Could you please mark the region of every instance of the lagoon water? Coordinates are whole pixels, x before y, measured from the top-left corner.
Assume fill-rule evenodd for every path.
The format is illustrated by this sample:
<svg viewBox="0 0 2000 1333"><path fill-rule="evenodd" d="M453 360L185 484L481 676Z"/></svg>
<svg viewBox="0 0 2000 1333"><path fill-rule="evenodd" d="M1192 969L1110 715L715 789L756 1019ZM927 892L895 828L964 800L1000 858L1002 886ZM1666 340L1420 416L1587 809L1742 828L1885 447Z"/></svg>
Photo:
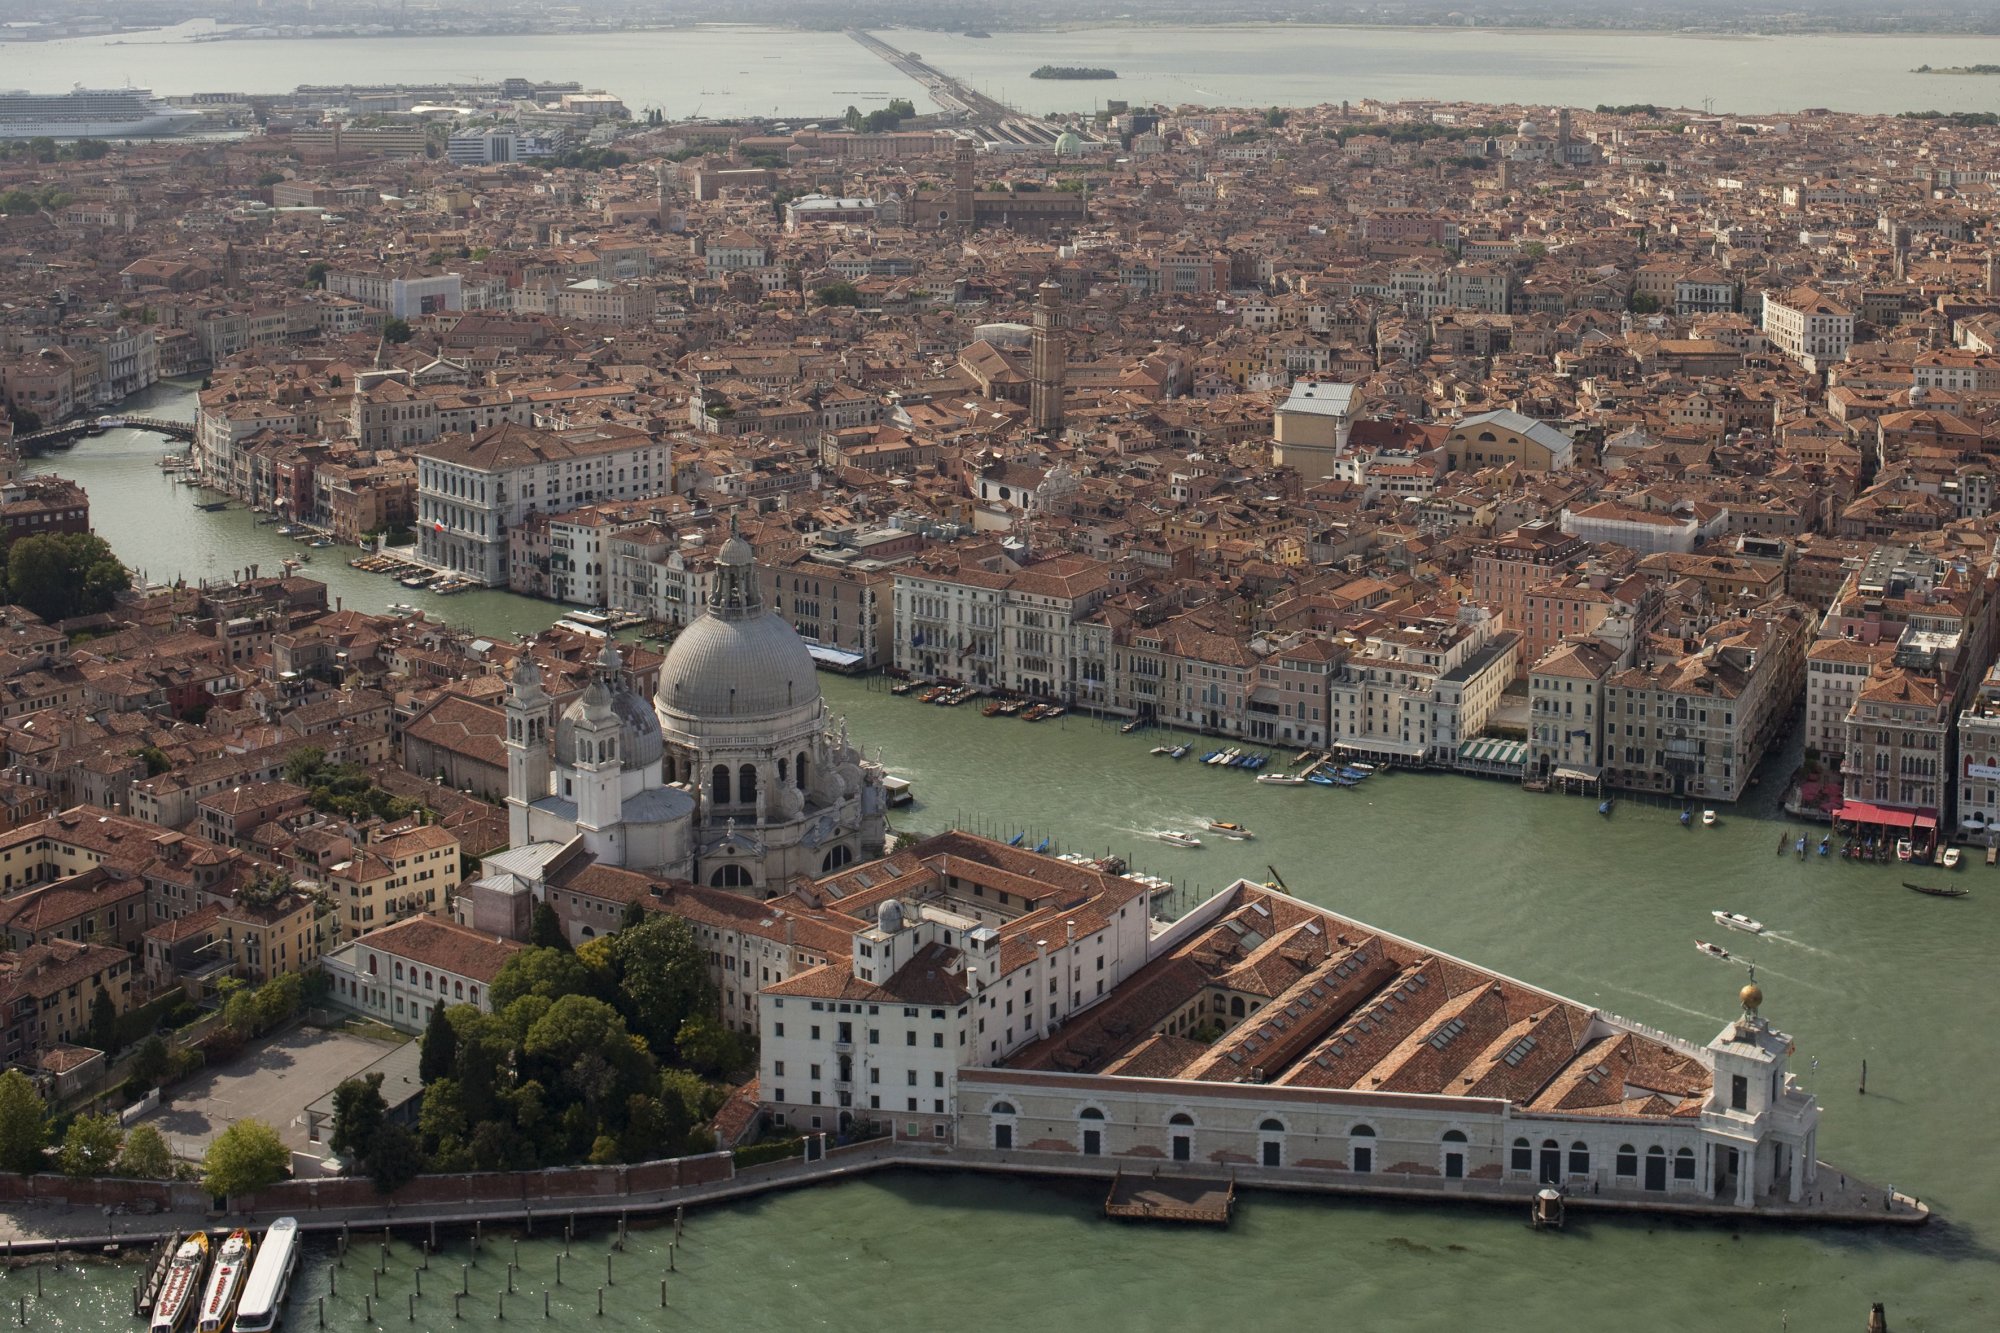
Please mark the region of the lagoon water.
<svg viewBox="0 0 2000 1333"><path fill-rule="evenodd" d="M917 51L940 69L1031 113L1090 108L1108 98L1175 105L1296 106L1374 98L1439 98L1509 104L1656 104L1750 114L1823 107L1852 112L2000 110L2000 77L1915 75L1916 66L2000 65L2000 37L1811 35L1716 37L1691 34L1443 28L1349 28L1296 24L1185 27L1117 26L973 38L939 32L883 30L879 35L896 47ZM283 92L297 85L527 78L579 81L617 93L635 110L658 107L671 116L807 116L878 107L894 96L926 104L920 89L841 34L724 25L642 32L537 36L191 40L217 31L204 22L153 32L29 44L0 42L0 69L14 69L5 81L43 91L134 83L173 95L220 91ZM1044 63L1106 66L1120 72L1115 82L1036 82L1028 73Z"/></svg>
<svg viewBox="0 0 2000 1333"><path fill-rule="evenodd" d="M1477 1328L1495 1333L1580 1329L1860 1330L1870 1301L1886 1301L1896 1330L1988 1329L2000 1319L2000 998L1991 963L2000 942L2000 873L1973 857L1951 876L1973 895L1951 902L1904 892L1902 870L1773 853L1798 828L1771 817L1786 761L1768 765L1756 798L1711 829L1682 829L1670 809L1623 801L1607 819L1588 801L1527 794L1505 784L1411 773L1373 779L1354 790L1261 787L1245 775L1150 756L1158 738L1075 717L1038 726L922 705L867 683L823 676L824 692L866 747L913 781L921 802L898 823L923 832L958 824L1092 852L1115 850L1197 892L1276 869L1295 893L1578 999L1704 1042L1732 1015L1744 969L1697 955L1691 941L1716 936L1711 909L1741 910L1771 925L1769 936L1724 941L1756 964L1767 1016L1797 1039L1795 1067L1824 1103L1820 1151L1838 1166L1922 1197L1939 1219L1919 1232L1800 1228L1583 1218L1561 1235L1531 1233L1517 1212L1252 1195L1229 1231L1179 1231L1102 1223L1091 1189L928 1174L885 1177L700 1212L691 1219L664 1316L657 1301L665 1238L635 1234L605 1300L609 1326L910 1331L1056 1327L1168 1330L1307 1324L1374 1330ZM126 560L155 576L224 576L255 561L270 569L295 547L241 511L203 514L156 467L159 439L115 431L41 463L88 486L96 525ZM46 1276L40 1303L26 1273L0 1274L0 1309L28 1294L31 1328L129 1329L129 1269L74 1265ZM506 1320L539 1319L544 1288L556 1318L595 1318L595 1290L609 1236L578 1241L567 1287L551 1288L557 1241L528 1240ZM407 1330L413 1250L397 1246L370 1324L363 1316L368 1267L353 1258L324 1310L328 1328ZM473 1271L462 1325L451 1324L450 1280L427 1282L417 1328L495 1326L506 1261L492 1246ZM549 624L557 609L499 592L429 600L428 606L483 633L505 633ZM427 598L348 568L337 549L309 569L350 606ZM1257 840L1177 852L1147 835L1213 817L1245 823ZM288 1327L313 1328L329 1256L317 1250L297 1286ZM155 415L192 415L188 390L163 386L147 406ZM468 1260L463 1237L433 1267Z"/></svg>

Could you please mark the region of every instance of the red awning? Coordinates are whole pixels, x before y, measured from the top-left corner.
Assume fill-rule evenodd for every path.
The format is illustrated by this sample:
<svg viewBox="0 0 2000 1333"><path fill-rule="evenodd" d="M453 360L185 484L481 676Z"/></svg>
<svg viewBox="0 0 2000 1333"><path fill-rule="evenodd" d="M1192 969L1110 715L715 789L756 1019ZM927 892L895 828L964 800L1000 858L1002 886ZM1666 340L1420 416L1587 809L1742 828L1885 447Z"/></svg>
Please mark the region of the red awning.
<svg viewBox="0 0 2000 1333"><path fill-rule="evenodd" d="M1922 829L1935 829L1937 825L1935 816L1930 814L1917 814L1914 823L1915 827Z"/></svg>
<svg viewBox="0 0 2000 1333"><path fill-rule="evenodd" d="M1908 828L1916 823L1917 817L1913 812L1865 803L1848 801L1843 804L1835 816L1842 821L1861 824Z"/></svg>

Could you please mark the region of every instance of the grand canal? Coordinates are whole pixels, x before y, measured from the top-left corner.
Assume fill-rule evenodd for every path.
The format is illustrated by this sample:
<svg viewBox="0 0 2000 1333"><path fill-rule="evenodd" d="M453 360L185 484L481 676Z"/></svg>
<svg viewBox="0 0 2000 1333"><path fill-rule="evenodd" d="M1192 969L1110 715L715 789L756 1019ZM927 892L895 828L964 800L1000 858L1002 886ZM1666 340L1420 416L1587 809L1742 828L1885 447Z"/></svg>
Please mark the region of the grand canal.
<svg viewBox="0 0 2000 1333"><path fill-rule="evenodd" d="M900 820L920 832L961 824L1092 852L1115 850L1197 892L1275 869L1295 893L1587 1002L1704 1042L1730 1016L1745 970L1695 953L1717 907L1770 922L1770 935L1726 941L1755 963L1768 1017L1797 1038L1794 1067L1825 1104L1820 1151L1839 1166L1922 1197L1940 1217L1918 1233L1588 1219L1559 1236L1530 1233L1516 1212L1252 1196L1229 1232L1182 1232L1103 1224L1089 1190L959 1177L895 1176L720 1208L693 1217L660 1313L665 1239L635 1233L605 1299L607 1318L661 1328L981 1329L1025 1326L1176 1329L1308 1321L1375 1330L1475 1327L1502 1333L1591 1328L1860 1329L1870 1300L1885 1301L1897 1330L1993 1327L2000 1282L2000 1134L1991 1108L2000 1097L2000 1002L1990 964L2000 935L2000 873L1975 862L1953 874L1973 895L1945 902L1902 891L1898 870L1774 852L1787 826L1771 817L1775 778L1713 829L1682 829L1670 810L1625 801L1606 819L1587 803L1465 778L1396 773L1351 790L1261 787L1245 775L1150 756L1157 739L1079 718L1033 725L922 705L863 682L824 677L825 694L867 748L913 782L921 801ZM156 577L224 576L255 561L270 570L293 546L241 513L203 514L154 467L161 442L116 432L44 463L89 487L96 525L126 560ZM129 1271L72 1266L44 1274L45 1299L29 1301L31 1327L128 1328ZM324 1309L329 1328L407 1328L413 1251L396 1248L367 1322L368 1267L353 1260ZM438 602L447 617L496 635L548 624L555 608L497 593ZM507 1319L538 1318L560 1242L526 1241ZM377 609L404 591L321 553L312 569L349 606ZM1248 824L1257 839L1176 852L1148 835L1215 817ZM495 1322L505 1264L492 1247L471 1274L464 1324ZM310 1328L328 1278L321 1253L296 1288L290 1327ZM595 1316L596 1281L551 1289L553 1316ZM413 1322L443 1327L456 1284L431 1281ZM0 1276L0 1307L11 1311L32 1277ZM185 391L170 391L150 409L187 415ZM600 1269L608 1236L575 1245Z"/></svg>

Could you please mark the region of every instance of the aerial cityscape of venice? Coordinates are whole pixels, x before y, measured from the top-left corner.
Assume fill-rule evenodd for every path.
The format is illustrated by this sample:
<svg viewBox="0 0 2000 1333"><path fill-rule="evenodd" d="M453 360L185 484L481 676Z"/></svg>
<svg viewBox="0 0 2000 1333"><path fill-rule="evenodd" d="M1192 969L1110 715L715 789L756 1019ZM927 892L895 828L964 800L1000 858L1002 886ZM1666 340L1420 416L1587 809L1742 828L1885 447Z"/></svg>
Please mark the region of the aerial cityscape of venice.
<svg viewBox="0 0 2000 1333"><path fill-rule="evenodd" d="M84 1333L416 1329L582 1320L658 1329L1208 1329L1242 1322L1248 1272L1263 1323L1368 1329L1947 1330L2000 1321L1999 1063L2000 817L2000 15L1971 0L1675 0L1641 13L1546 0L1082 10L915 1L534 7L514 0L0 0L0 1324Z"/></svg>

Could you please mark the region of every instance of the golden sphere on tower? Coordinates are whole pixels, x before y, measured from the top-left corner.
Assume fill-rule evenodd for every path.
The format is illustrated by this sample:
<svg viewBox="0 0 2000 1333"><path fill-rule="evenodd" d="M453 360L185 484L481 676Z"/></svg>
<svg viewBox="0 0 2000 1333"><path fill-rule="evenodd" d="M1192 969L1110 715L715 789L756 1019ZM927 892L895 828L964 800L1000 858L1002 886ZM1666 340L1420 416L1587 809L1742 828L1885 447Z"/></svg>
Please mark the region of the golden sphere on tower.
<svg viewBox="0 0 2000 1333"><path fill-rule="evenodd" d="M1745 985L1740 992L1740 998L1743 1008L1747 1012L1754 1012L1760 1007L1763 997L1762 989L1754 982Z"/></svg>

